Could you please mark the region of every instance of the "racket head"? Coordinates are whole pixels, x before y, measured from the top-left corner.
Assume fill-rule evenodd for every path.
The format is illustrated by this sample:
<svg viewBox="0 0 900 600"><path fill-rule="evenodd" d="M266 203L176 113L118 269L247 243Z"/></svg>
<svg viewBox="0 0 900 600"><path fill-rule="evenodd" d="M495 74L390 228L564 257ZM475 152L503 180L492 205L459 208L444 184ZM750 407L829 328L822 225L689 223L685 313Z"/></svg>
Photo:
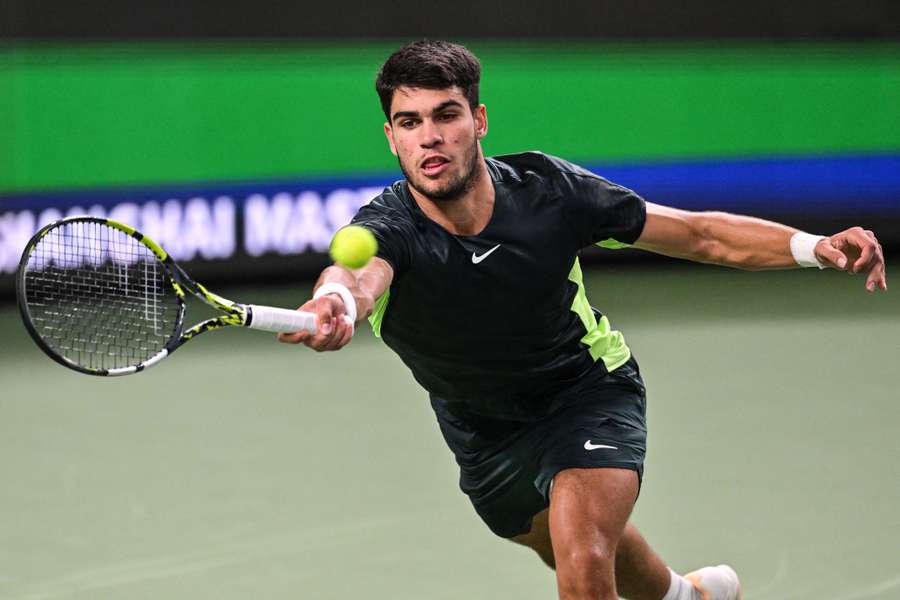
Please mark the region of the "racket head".
<svg viewBox="0 0 900 600"><path fill-rule="evenodd" d="M122 375L137 372L161 360L178 345L184 322L184 295L170 268L174 264L159 245L127 225L97 217L70 217L49 224L37 232L26 245L17 271L16 290L19 309L26 328L38 346L56 362L79 372L94 375Z"/></svg>

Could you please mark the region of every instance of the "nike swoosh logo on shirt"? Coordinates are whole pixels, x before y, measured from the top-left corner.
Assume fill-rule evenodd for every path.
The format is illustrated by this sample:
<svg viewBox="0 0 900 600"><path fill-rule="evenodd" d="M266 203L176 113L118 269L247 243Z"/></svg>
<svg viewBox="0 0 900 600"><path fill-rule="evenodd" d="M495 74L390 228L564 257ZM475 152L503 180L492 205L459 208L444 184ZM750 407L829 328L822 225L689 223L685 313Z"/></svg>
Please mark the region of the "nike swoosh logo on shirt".
<svg viewBox="0 0 900 600"><path fill-rule="evenodd" d="M608 449L618 450L618 448L614 446L609 445L597 444L592 444L590 440L587 440L584 445L585 450Z"/></svg>
<svg viewBox="0 0 900 600"><path fill-rule="evenodd" d="M498 244L483 254L479 256L473 250L472 259L472 263L477 264L481 262L497 249L499 248L501 244Z"/></svg>

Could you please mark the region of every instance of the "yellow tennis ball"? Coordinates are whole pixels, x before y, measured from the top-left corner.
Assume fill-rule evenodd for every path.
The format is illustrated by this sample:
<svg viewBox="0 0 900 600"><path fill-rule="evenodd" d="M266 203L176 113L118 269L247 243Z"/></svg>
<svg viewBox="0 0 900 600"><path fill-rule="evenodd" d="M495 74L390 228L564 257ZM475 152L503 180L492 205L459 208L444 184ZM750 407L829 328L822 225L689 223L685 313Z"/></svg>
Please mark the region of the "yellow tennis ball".
<svg viewBox="0 0 900 600"><path fill-rule="evenodd" d="M352 269L361 268L367 264L377 251L377 243L376 239L370 230L360 226L351 225L341 228L334 236L330 245L329 252L333 260L337 263Z"/></svg>

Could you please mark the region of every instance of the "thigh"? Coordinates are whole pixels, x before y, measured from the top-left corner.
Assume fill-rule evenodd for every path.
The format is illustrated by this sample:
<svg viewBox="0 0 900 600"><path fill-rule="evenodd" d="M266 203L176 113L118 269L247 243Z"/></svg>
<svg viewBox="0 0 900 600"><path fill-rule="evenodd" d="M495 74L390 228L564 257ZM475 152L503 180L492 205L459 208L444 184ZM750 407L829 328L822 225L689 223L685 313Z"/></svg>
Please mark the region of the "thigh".
<svg viewBox="0 0 900 600"><path fill-rule="evenodd" d="M549 529L554 548L576 544L582 547L607 547L614 552L617 543L623 532L636 500L639 484L637 475L633 470L617 468L574 468L559 472L555 478L549 511Z"/></svg>
<svg viewBox="0 0 900 600"><path fill-rule="evenodd" d="M612 597L616 594L615 569L616 550L637 497L638 477L634 470L615 468L590 468L586 469L567 469L558 473L554 480L549 512L549 527L561 598Z"/></svg>

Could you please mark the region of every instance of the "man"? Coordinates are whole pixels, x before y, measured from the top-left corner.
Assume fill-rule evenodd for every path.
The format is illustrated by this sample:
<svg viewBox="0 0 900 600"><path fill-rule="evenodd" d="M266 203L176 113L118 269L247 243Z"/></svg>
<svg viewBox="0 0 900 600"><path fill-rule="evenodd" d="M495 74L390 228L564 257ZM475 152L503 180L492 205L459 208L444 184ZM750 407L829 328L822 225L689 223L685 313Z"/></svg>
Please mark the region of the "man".
<svg viewBox="0 0 900 600"><path fill-rule="evenodd" d="M371 315L374 331L397 353L428 392L442 432L460 467L460 484L483 520L496 534L533 548L556 573L561 599L739 599L741 592L737 576L729 566L707 567L685 577L672 573L628 521L639 490L645 447L645 391L638 367L622 335L587 303L576 253L590 243L616 247L629 245L665 255L747 269L771 269L818 265L867 274L866 288L886 290L883 254L874 235L857 227L823 239L772 222L721 213L693 213L648 203L632 192L562 160L534 152L485 159L479 142L488 132L487 108L478 102L480 63L464 47L441 42L416 42L397 51L384 64L375 83L387 120L383 130L405 176L360 211L353 221L372 230L379 242L378 256L356 272L335 265L322 271L313 299L299 308L316 313L320 331L279 336L281 341L304 344L318 351L339 350L353 337L353 322Z"/></svg>

